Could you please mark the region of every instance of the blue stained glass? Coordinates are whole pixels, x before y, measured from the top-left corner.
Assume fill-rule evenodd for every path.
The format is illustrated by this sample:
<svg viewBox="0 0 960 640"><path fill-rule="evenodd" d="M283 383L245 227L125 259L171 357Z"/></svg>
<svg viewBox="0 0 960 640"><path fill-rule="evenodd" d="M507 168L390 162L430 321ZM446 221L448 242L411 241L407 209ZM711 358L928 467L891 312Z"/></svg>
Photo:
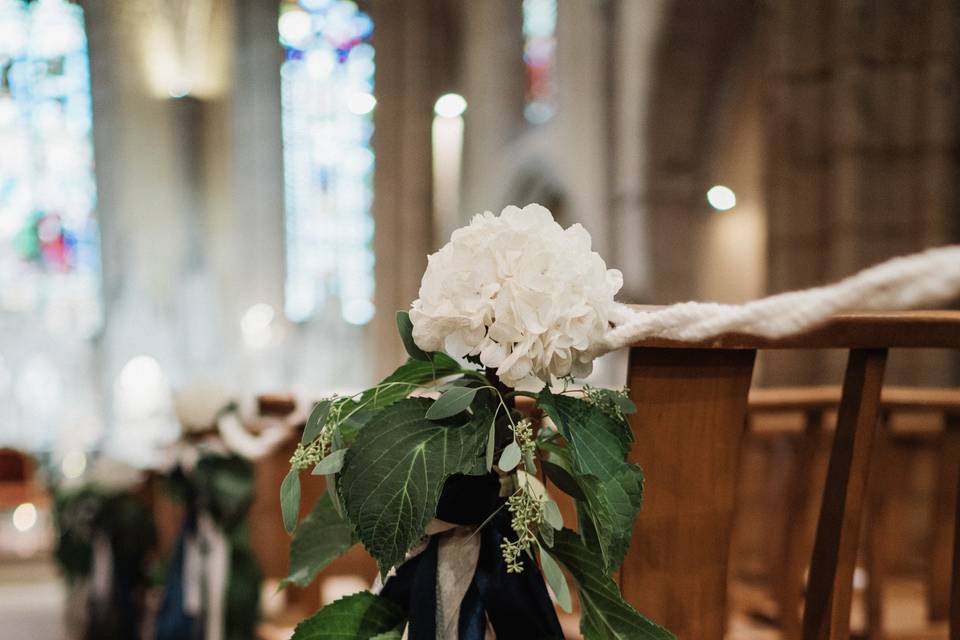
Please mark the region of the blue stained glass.
<svg viewBox="0 0 960 640"><path fill-rule="evenodd" d="M294 322L305 321L328 303L338 303L341 317L351 324L365 325L373 317L374 271L372 200L374 157L371 145L373 128L374 48L369 44L374 25L370 17L349 0L287 0L281 4L277 31L286 55L281 67L281 88L285 183L286 270L285 309L287 317Z"/></svg>
<svg viewBox="0 0 960 640"><path fill-rule="evenodd" d="M548 121L556 112L556 44L557 0L523 0L524 63L526 74L526 99L525 116L530 123L538 124Z"/></svg>
<svg viewBox="0 0 960 640"><path fill-rule="evenodd" d="M47 316L69 317L70 322L52 322L88 336L100 329L102 317L99 235L95 216L96 196L92 135L92 113L87 46L82 8L65 0L0 0L0 310L40 312Z"/></svg>

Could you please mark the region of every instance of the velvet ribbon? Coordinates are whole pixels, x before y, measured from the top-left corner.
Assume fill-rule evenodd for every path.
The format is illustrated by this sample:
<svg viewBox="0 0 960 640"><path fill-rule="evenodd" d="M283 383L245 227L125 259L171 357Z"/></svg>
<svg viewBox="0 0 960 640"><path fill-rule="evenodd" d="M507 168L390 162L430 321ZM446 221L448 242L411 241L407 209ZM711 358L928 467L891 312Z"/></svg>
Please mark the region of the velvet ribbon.
<svg viewBox="0 0 960 640"><path fill-rule="evenodd" d="M519 573L508 573L499 547L504 539L517 539L510 525L510 516L505 508L490 517L504 502L499 496L500 483L495 473L484 476L452 476L447 482L441 495L436 517L443 521L466 526L484 526L475 534L481 537L478 561L472 576L464 574L463 579L471 581L459 608L458 635L459 640L485 640L488 621L499 640L563 639L563 633L540 571L535 562L525 555L522 559L524 570ZM440 535L433 535L424 551L403 563L385 583L380 595L393 601L407 612L409 640L438 640L437 619L437 582Z"/></svg>

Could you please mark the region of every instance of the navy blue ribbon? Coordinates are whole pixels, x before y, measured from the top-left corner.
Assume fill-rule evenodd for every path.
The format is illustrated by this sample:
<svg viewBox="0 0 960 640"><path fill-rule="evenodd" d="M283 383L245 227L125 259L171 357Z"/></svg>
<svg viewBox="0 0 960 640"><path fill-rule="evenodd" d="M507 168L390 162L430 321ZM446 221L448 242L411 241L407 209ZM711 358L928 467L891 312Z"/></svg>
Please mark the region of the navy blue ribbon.
<svg viewBox="0 0 960 640"><path fill-rule="evenodd" d="M503 508L476 534L482 537L476 570L460 606L458 625L459 640L484 640L488 620L499 640L551 640L563 638L562 630L539 568L528 556L521 559L525 571L508 574L499 547L504 539L517 539L511 527L509 513ZM381 594L407 611L409 640L436 640L437 591L437 569L439 536L433 536L423 552L401 565L394 576L387 580ZM484 476L453 476L447 481L438 506L437 519L461 525L478 525L486 521L503 503L499 495L499 479L494 473Z"/></svg>

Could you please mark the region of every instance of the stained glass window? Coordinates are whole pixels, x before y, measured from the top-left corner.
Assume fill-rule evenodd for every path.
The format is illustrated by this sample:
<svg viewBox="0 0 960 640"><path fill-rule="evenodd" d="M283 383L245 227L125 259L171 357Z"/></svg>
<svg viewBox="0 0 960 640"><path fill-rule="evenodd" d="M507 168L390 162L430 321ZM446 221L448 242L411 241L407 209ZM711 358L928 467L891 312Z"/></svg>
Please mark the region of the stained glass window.
<svg viewBox="0 0 960 640"><path fill-rule="evenodd" d="M523 56L526 75L526 104L524 113L527 120L532 123L539 124L546 122L554 115L556 108L556 44L557 0L523 0L523 24L524 46Z"/></svg>
<svg viewBox="0 0 960 640"><path fill-rule="evenodd" d="M285 308L287 317L294 322L304 321L329 304L337 304L342 318L349 323L362 326L374 316L374 285L373 220L371 215L374 156L371 146L374 78L374 50L370 43L373 30L373 20L349 0L285 0L281 6L278 28L285 55L281 70L281 87L285 182L286 267Z"/></svg>
<svg viewBox="0 0 960 640"><path fill-rule="evenodd" d="M92 116L87 47L82 9L67 0L0 0L0 310L40 311L47 327L88 336L101 326L99 238L95 216L96 198L92 137Z"/></svg>

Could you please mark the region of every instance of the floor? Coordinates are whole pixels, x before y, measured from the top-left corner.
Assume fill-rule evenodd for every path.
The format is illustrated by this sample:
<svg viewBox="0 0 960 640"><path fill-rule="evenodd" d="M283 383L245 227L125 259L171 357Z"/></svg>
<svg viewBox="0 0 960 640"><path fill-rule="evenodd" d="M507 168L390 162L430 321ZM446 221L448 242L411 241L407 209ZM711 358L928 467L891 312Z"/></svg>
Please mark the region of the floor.
<svg viewBox="0 0 960 640"><path fill-rule="evenodd" d="M66 640L64 629L65 591L56 570L49 560L0 558L0 628L2 637L35 640ZM885 640L944 640L948 637L945 624L927 625L922 583L917 580L899 579L889 581L886 590L886 629ZM730 600L735 612L731 617L728 640L780 640L780 634L770 622L773 605L761 587L745 584L735 584L731 589ZM289 637L293 625L291 620L287 625L276 625L263 637L278 638ZM855 628L861 625L862 615L860 604L856 603L853 618Z"/></svg>
<svg viewBox="0 0 960 640"><path fill-rule="evenodd" d="M53 564L47 560L39 559L28 560L0 558L0 635L5 638L31 640L65 640L63 616L65 608L65 591Z"/></svg>

